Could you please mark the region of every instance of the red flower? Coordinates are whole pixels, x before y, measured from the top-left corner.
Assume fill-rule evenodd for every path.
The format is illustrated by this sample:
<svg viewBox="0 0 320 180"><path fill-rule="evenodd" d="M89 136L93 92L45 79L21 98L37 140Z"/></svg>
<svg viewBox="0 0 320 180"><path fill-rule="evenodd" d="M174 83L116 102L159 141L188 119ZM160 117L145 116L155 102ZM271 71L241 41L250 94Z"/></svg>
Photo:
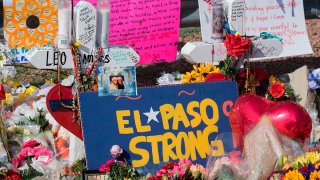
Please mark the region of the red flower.
<svg viewBox="0 0 320 180"><path fill-rule="evenodd" d="M106 173L110 172L112 166L115 161L113 160L109 160L99 168L99 171L102 172Z"/></svg>
<svg viewBox="0 0 320 180"><path fill-rule="evenodd" d="M279 98L283 96L285 92L285 87L283 83L279 82L274 82L270 87L270 89L269 90L271 95L275 98Z"/></svg>
<svg viewBox="0 0 320 180"><path fill-rule="evenodd" d="M12 162L13 166L17 168L21 166L21 162L20 162L18 157L14 157L12 160Z"/></svg>
<svg viewBox="0 0 320 180"><path fill-rule="evenodd" d="M170 163L169 163L163 166L161 169L168 170L174 169L173 168L174 166L178 166L178 163L174 162Z"/></svg>
<svg viewBox="0 0 320 180"><path fill-rule="evenodd" d="M41 144L35 140L30 140L26 142L22 145L22 147L23 149L28 147L32 148L37 146Z"/></svg>
<svg viewBox="0 0 320 180"><path fill-rule="evenodd" d="M243 39L240 35L228 34L226 36L226 41L225 39L224 44L227 49L227 54L235 57L240 58L243 54L247 52L248 50L252 45L250 40L248 39Z"/></svg>
<svg viewBox="0 0 320 180"><path fill-rule="evenodd" d="M19 173L14 171L15 170L9 170L7 174L7 175L6 179L9 180L22 180L22 179Z"/></svg>

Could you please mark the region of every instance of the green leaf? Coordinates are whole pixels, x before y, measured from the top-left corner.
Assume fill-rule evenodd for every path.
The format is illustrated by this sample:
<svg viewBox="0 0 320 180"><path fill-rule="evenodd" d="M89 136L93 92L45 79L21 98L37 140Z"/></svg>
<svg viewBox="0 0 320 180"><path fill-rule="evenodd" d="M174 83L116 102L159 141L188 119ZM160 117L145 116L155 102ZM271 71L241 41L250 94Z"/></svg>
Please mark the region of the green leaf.
<svg viewBox="0 0 320 180"><path fill-rule="evenodd" d="M21 176L23 180L31 180L36 177L43 176L43 173L42 173L38 171L32 167L28 168L30 169L21 170L20 172L20 176Z"/></svg>
<svg viewBox="0 0 320 180"><path fill-rule="evenodd" d="M220 61L219 63L219 67L220 69L224 69L226 65L225 61Z"/></svg>

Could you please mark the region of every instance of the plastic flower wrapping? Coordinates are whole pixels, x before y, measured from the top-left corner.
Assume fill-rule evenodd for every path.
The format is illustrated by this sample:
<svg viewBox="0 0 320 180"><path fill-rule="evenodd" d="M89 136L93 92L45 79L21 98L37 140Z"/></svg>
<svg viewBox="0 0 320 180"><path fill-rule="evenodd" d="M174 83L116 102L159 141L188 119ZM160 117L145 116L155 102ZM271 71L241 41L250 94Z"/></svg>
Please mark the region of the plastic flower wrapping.
<svg viewBox="0 0 320 180"><path fill-rule="evenodd" d="M14 80L16 73L15 68L12 67L7 70L2 72L2 84L0 90L3 89L2 96L2 107L0 110L1 119L0 152L0 176L7 179L16 175L16 179L31 179L37 177L58 179L62 177L80 177L81 171L84 167L84 161L80 161L84 158L84 147L82 141L58 124L48 110L46 103L46 96L49 91L54 85L51 81L47 81L44 85L38 87Z"/></svg>

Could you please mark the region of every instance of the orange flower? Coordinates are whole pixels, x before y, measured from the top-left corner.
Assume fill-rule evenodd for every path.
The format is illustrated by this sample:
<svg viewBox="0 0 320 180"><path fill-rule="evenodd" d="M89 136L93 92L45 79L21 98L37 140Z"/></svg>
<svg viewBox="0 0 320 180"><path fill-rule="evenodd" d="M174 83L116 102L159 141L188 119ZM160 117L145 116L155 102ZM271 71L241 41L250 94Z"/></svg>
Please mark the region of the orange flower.
<svg viewBox="0 0 320 180"><path fill-rule="evenodd" d="M285 92L285 87L283 83L279 82L274 82L270 87L270 89L269 90L271 95L275 98L279 98L283 96Z"/></svg>

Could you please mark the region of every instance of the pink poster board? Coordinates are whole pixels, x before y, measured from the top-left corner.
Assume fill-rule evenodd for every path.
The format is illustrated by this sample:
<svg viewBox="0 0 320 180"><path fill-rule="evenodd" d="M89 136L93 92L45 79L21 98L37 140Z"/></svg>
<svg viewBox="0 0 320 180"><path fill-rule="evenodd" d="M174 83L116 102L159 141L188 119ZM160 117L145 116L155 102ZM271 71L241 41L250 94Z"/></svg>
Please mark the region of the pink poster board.
<svg viewBox="0 0 320 180"><path fill-rule="evenodd" d="M111 11L110 16L109 45L128 45L135 49L135 51L139 54L140 58L139 64L148 64L160 62L168 62L176 60L179 36L180 14L180 0L160 0L162 1L154 0L110 0L110 5ZM90 3L96 4L96 0L91 0Z"/></svg>

